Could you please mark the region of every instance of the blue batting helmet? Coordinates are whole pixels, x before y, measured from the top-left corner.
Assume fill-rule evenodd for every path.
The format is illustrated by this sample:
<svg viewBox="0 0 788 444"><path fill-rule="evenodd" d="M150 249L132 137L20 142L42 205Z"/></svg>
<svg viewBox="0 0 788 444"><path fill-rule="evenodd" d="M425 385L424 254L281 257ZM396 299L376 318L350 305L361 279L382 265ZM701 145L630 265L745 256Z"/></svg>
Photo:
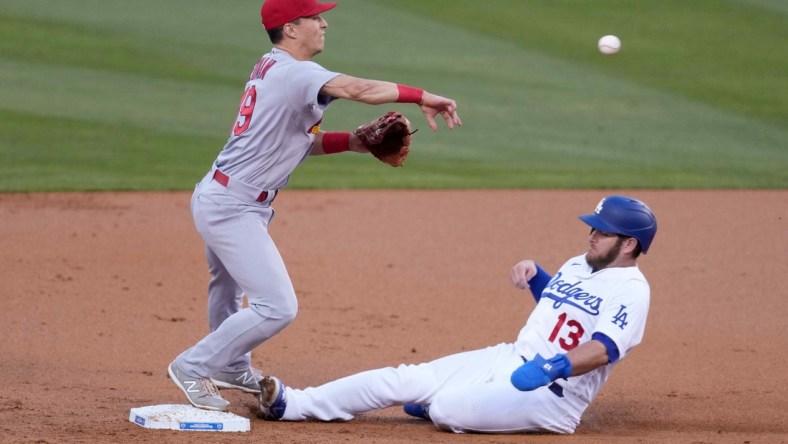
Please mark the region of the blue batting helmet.
<svg viewBox="0 0 788 444"><path fill-rule="evenodd" d="M608 196L601 200L592 214L578 216L581 220L591 227L601 231L618 234L637 239L644 254L648 251L657 230L656 218L650 208L642 202L634 198L623 196Z"/></svg>

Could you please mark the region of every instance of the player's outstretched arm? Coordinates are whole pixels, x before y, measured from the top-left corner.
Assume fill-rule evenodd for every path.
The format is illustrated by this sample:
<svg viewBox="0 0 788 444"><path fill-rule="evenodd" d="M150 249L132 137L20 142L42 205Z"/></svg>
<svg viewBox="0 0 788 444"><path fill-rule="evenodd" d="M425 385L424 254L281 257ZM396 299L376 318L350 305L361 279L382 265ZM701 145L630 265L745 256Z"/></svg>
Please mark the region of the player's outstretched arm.
<svg viewBox="0 0 788 444"><path fill-rule="evenodd" d="M419 105L431 129L437 130L437 125L435 121L436 116L441 115L449 128L453 129L455 125L461 127L462 123L457 113L457 106L454 100L439 96L420 89L384 81L365 79L344 75L340 75L327 82L321 89L321 93L329 96L351 100L374 105L388 103L415 103Z"/></svg>

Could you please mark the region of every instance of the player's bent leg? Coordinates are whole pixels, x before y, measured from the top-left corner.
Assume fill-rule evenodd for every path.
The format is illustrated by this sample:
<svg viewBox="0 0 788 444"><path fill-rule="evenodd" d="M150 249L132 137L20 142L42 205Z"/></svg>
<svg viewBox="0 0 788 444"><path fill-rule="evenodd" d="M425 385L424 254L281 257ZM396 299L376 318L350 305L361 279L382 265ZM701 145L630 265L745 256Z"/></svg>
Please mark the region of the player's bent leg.
<svg viewBox="0 0 788 444"><path fill-rule="evenodd" d="M259 304L277 304L280 293L294 294L291 282L283 261L268 231L268 225L273 216L273 209L269 207L245 204L221 188L217 191L208 186L197 198L193 206L193 215L196 228L211 253L208 257L209 261L216 259L212 265L217 265L211 270L214 275L222 271L220 264L243 291L249 299L250 303L255 302Z"/></svg>
<svg viewBox="0 0 788 444"><path fill-rule="evenodd" d="M217 263L221 263L228 274L246 295L250 306L226 318L216 330L178 358L180 363L186 370L198 375L212 376L231 365L247 359L245 355L264 341L280 331L294 319L298 306L295 293L282 259L267 230L267 226L274 213L270 207L244 205L240 212L237 199L222 192L218 194L200 194L193 205L195 225Z"/></svg>
<svg viewBox="0 0 788 444"><path fill-rule="evenodd" d="M429 411L431 420L441 430L457 433L506 433L549 432L567 434L574 432L584 408L576 399L560 398L546 387L527 392L519 391L507 381L498 380L485 384L447 389L436 394Z"/></svg>
<svg viewBox="0 0 788 444"><path fill-rule="evenodd" d="M226 318L219 327L178 358L180 364L185 370L197 375L211 377L243 357L254 348L286 327L295 317L298 305L295 293L280 255L267 231L267 224L273 213L269 207L253 207L239 215L232 203L237 203L232 196L200 195L194 206L195 224L210 250L249 299L249 306Z"/></svg>
<svg viewBox="0 0 788 444"><path fill-rule="evenodd" d="M428 365L433 373L439 387L450 387L457 386L461 387L489 382L496 378L508 377L512 370L521 365L522 360L511 343L503 343L481 349L454 354L431 361ZM402 407L406 414L430 421L429 409L431 400L425 403L407 403Z"/></svg>

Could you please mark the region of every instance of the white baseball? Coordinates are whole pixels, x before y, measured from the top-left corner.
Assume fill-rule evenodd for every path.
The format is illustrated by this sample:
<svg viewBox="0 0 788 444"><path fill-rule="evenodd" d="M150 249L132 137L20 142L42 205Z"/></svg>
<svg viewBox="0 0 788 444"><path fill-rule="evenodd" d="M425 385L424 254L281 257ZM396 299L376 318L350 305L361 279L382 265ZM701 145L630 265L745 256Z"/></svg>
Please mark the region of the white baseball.
<svg viewBox="0 0 788 444"><path fill-rule="evenodd" d="M606 55L612 55L616 53L620 50L621 46L621 42L619 38L614 35L607 35L600 38L598 42L598 47L601 52Z"/></svg>

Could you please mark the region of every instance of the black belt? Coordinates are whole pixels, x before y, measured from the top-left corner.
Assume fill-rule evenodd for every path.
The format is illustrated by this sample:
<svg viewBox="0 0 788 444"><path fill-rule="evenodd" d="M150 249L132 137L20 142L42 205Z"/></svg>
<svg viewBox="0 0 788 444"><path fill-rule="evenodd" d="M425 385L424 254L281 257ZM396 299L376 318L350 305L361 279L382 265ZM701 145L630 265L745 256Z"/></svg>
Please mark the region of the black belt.
<svg viewBox="0 0 788 444"><path fill-rule="evenodd" d="M555 382L553 382L553 383L547 386L547 387L551 392L557 396L562 398L564 397L563 388L563 387ZM521 356L524 362L529 362L526 358Z"/></svg>
<svg viewBox="0 0 788 444"><path fill-rule="evenodd" d="M562 398L564 397L563 388L562 386L554 382L548 386L548 389L552 392L557 396Z"/></svg>

